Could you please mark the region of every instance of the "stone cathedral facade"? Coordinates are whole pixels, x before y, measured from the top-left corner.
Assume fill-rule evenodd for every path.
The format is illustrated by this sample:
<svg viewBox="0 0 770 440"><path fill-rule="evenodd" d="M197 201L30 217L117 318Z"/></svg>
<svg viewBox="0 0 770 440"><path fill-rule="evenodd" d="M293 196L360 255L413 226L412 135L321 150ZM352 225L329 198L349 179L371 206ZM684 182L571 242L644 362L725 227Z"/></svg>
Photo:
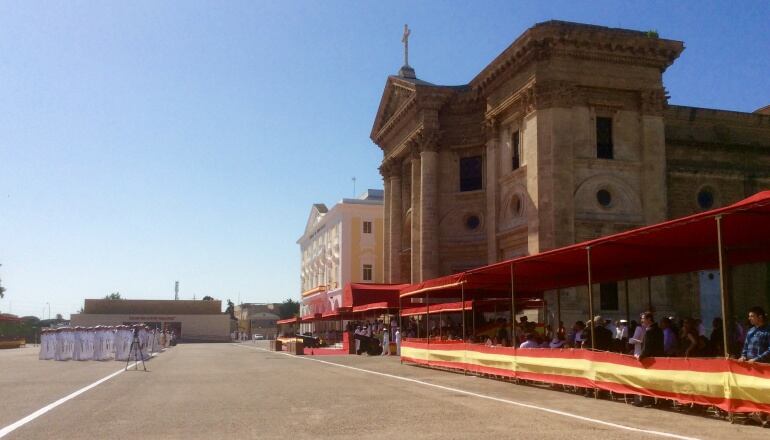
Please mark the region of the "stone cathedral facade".
<svg viewBox="0 0 770 440"><path fill-rule="evenodd" d="M538 24L527 30L465 86L441 86L418 79L407 63L397 75L388 77L370 136L384 153L380 170L384 180L385 278L387 282L416 282L527 254L531 254L729 204L770 186L770 113L767 108L747 113L669 105L661 76L685 48L682 42L659 38L655 33L553 21ZM701 312L697 297L701 273L652 280L630 280L626 296L624 283L602 286L594 301L599 314L621 317L627 295L634 313L646 307L649 296L658 310L697 317ZM768 293L767 265L737 270L733 280L737 291ZM585 288L562 292L562 305L580 319L586 315Z"/></svg>

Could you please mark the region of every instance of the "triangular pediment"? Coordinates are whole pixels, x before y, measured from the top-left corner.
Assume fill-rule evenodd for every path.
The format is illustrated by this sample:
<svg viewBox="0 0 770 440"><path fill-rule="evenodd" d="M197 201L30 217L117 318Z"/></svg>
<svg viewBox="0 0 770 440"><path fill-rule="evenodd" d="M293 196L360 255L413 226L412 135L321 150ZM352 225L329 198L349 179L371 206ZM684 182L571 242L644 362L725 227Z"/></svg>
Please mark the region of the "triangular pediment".
<svg viewBox="0 0 770 440"><path fill-rule="evenodd" d="M414 80L406 80L398 77L390 76L386 83L374 122L370 138L374 139L376 135L398 111L413 99L416 93L416 86Z"/></svg>
<svg viewBox="0 0 770 440"><path fill-rule="evenodd" d="M325 204L319 203L313 205L310 212L306 225L303 236L300 240L313 234L316 230L317 226L321 221L328 210Z"/></svg>

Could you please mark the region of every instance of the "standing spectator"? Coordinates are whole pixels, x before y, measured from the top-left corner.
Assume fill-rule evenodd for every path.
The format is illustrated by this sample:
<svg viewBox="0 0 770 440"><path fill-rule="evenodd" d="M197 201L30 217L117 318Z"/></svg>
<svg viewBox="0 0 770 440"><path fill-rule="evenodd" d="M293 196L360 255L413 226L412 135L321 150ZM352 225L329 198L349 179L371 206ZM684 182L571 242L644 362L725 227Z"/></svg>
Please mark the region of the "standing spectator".
<svg viewBox="0 0 770 440"><path fill-rule="evenodd" d="M709 341L709 355L717 357L721 357L724 356L723 322L721 318L714 318L712 322L712 327L713 329Z"/></svg>
<svg viewBox="0 0 770 440"><path fill-rule="evenodd" d="M390 345L390 339L389 330L387 327L383 327L382 332L382 349L383 347L382 356L386 356L390 354L389 343Z"/></svg>
<svg viewBox="0 0 770 440"><path fill-rule="evenodd" d="M671 327L671 321L668 317L661 318L660 327L663 332L663 338L664 354L667 356L675 356L677 352L677 336Z"/></svg>
<svg viewBox="0 0 770 440"><path fill-rule="evenodd" d="M399 357L400 355L401 337L400 330L397 326L395 329L394 340L396 344L396 348L397 354Z"/></svg>
<svg viewBox="0 0 770 440"><path fill-rule="evenodd" d="M605 328L607 328L610 332L612 336L612 339L615 339L615 336L617 332L617 326L614 324L612 319L606 319L605 324Z"/></svg>
<svg viewBox="0 0 770 440"><path fill-rule="evenodd" d="M621 345L627 343L629 335L628 332L628 321L624 319L619 320L619 324L616 329L615 338L620 341Z"/></svg>
<svg viewBox="0 0 770 440"><path fill-rule="evenodd" d="M612 343L612 334L604 325L604 321L601 316L594 316L593 326L586 328L583 335L584 339L583 348L592 348L591 334L594 333L593 349L600 351L609 351Z"/></svg>
<svg viewBox="0 0 770 440"><path fill-rule="evenodd" d="M629 340L629 344L633 345L633 355L638 358L641 354L642 350L642 344L644 336L646 329L644 325L638 325L638 324L634 326L633 335ZM636 324L636 322L632 320L632 325ZM642 321L644 319L642 314Z"/></svg>
<svg viewBox="0 0 770 440"><path fill-rule="evenodd" d="M739 360L751 363L757 362L766 363L770 361L770 330L766 323L766 315L764 311L761 307L756 306L749 309L749 321L753 327L748 331L743 349Z"/></svg>
<svg viewBox="0 0 770 440"><path fill-rule="evenodd" d="M685 358L701 356L701 346L697 326L695 321L689 318L685 319L683 324L681 338L683 350L683 354Z"/></svg>
<svg viewBox="0 0 770 440"><path fill-rule="evenodd" d="M664 355L664 349L663 332L655 322L652 312L645 312L642 316L642 325L639 327L645 327L645 330L641 346L641 353L636 357L640 360L650 357L659 357ZM650 397L636 395L633 404L635 406L646 406L650 404Z"/></svg>

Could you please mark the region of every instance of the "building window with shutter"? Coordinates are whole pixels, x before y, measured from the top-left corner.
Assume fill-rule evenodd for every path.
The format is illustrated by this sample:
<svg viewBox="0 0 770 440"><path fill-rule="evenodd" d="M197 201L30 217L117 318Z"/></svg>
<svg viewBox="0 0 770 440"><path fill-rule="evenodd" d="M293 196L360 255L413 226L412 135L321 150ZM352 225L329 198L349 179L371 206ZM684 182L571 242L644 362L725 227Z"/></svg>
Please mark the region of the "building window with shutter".
<svg viewBox="0 0 770 440"><path fill-rule="evenodd" d="M513 134L512 139L512 170L518 169L521 165L520 137L520 131L516 130Z"/></svg>
<svg viewBox="0 0 770 440"><path fill-rule="evenodd" d="M600 305L602 310L619 310L618 284L617 282L601 283L600 286Z"/></svg>
<svg viewBox="0 0 770 440"><path fill-rule="evenodd" d="M613 159L612 123L612 118L604 117L596 117L596 136L597 158L602 159Z"/></svg>
<svg viewBox="0 0 770 440"><path fill-rule="evenodd" d="M366 234L371 234L372 232L372 222L366 221L364 221L363 224L363 233Z"/></svg>
<svg viewBox="0 0 770 440"><path fill-rule="evenodd" d="M364 264L363 267L363 280L366 281L372 281L372 265L370 264Z"/></svg>
<svg viewBox="0 0 770 440"><path fill-rule="evenodd" d="M470 157L460 158L460 191L473 191L482 189L482 156L474 156Z"/></svg>

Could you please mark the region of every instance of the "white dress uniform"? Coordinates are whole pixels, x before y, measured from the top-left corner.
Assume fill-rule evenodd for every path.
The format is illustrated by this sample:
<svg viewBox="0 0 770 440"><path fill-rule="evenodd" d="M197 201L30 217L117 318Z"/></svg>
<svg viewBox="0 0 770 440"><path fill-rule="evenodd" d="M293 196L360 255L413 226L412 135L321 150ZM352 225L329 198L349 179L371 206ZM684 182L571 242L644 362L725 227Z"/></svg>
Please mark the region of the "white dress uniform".
<svg viewBox="0 0 770 440"><path fill-rule="evenodd" d="M39 360L46 360L47 350L48 335L46 330L42 330L40 334L40 345Z"/></svg>
<svg viewBox="0 0 770 440"><path fill-rule="evenodd" d="M114 337L115 355L115 361L126 361L128 358L128 349L130 348L127 344L126 338L128 330L124 327L119 327L115 333Z"/></svg>
<svg viewBox="0 0 770 440"><path fill-rule="evenodd" d="M74 340L74 331L70 328L63 328L62 333L63 338L62 355L61 360L70 360L73 358Z"/></svg>

